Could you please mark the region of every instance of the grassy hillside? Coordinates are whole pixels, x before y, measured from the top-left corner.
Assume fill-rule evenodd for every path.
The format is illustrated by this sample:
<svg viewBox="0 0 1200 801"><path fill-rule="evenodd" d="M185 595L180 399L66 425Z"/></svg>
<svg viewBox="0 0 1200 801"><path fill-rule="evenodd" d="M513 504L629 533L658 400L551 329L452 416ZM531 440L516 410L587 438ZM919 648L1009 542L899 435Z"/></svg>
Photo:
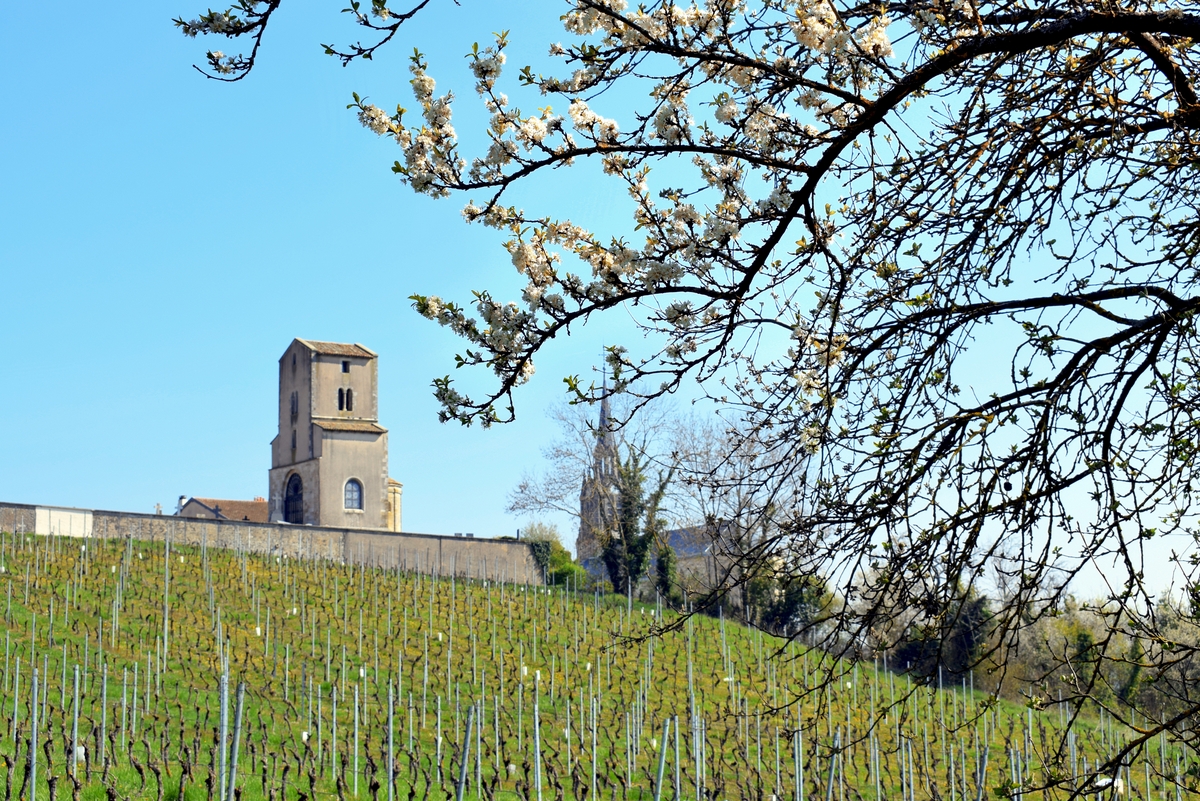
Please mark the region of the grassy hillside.
<svg viewBox="0 0 1200 801"><path fill-rule="evenodd" d="M464 798L653 798L661 764L662 798L971 799L1085 772L1127 740L1129 733L1106 719L1077 727L1058 757L1068 711L1056 705L1038 712L1001 705L985 708L983 692L921 688L874 665L830 664L819 655L719 619L697 617L659 638L642 637L674 614L593 595L429 577L318 561L308 562L149 543L3 535L0 540L0 579L5 627L0 757L5 799L30 798L34 666L38 673L35 798L178 799L220 799L221 665L229 674L227 770L232 770L238 683L245 686L233 784L240 799L387 798L454 797L467 718L474 718ZM1140 750L1121 778L1136 795L1167 801L1188 794L1173 782L1195 758L1156 738ZM823 685L797 702L797 689ZM396 782L389 796L389 752ZM68 758L77 739L75 772Z"/></svg>

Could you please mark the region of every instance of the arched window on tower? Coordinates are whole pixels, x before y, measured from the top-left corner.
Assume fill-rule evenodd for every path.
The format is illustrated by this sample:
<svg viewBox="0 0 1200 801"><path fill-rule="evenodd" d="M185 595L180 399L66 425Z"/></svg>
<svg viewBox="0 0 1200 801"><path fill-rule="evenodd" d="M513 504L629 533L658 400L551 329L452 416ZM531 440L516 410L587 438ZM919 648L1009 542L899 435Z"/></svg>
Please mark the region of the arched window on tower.
<svg viewBox="0 0 1200 801"><path fill-rule="evenodd" d="M346 482L344 494L344 505L346 509L352 509L361 510L363 507L363 496L361 483L355 479L351 479Z"/></svg>
<svg viewBox="0 0 1200 801"><path fill-rule="evenodd" d="M346 411L353 411L353 396L352 389L346 389L345 395L346 403Z"/></svg>
<svg viewBox="0 0 1200 801"><path fill-rule="evenodd" d="M338 410L341 411L345 409L345 390L342 388L338 388Z"/></svg>

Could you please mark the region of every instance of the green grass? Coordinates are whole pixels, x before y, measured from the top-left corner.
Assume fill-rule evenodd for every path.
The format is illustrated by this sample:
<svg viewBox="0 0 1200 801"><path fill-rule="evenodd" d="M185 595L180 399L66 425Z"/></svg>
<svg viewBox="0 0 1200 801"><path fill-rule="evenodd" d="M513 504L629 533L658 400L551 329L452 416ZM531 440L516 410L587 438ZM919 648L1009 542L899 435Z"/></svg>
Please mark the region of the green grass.
<svg viewBox="0 0 1200 801"><path fill-rule="evenodd" d="M394 688L395 798L453 797L468 706L482 702L481 754L472 754L466 798L478 798L477 769L486 799L536 799L533 710L536 693L541 741L542 798L591 799L593 762L598 797L652 799L663 720L678 715L679 752L668 737L663 798L674 798L677 762L681 797L737 798L795 797L794 730L802 730L804 799L834 797L840 801L902 798L977 799L976 766L987 751L986 795L1010 787L1019 765L1021 784L1029 788L1091 767L1124 743L1129 733L1107 721L1076 724L1074 760L1064 749L1063 709L1034 711L987 702L983 692L937 692L868 664L840 663L727 621L695 616L678 630L645 638L675 615L637 604L629 615L624 599L424 576L223 551L171 547L168 652L162 657L165 548L147 543L75 539L4 535L0 540L5 631L4 677L0 690L0 772L13 799L27 776L32 659L46 693L35 798L47 799L52 777L57 798L178 799L181 777L186 799L208 799L218 762L220 627L230 663L230 733L236 683L247 685L236 787L244 799L354 798L387 799L387 687ZM1152 766L1152 799L1175 799L1167 780L1193 757L1157 739L1140 752L1127 776L1139 796L1145 797L1144 767ZM81 668L80 738L91 758L78 766L77 789L68 772L75 665ZM359 693L358 771L354 770L354 689ZM13 692L18 693L17 742L12 739ZM689 721L693 708L705 734L698 738ZM97 747L102 725L106 736L104 761ZM108 671L107 704L102 703L104 665ZM1029 795L1067 798L1062 789ZM336 737L331 705L337 693ZM592 748L593 703L597 745Z"/></svg>

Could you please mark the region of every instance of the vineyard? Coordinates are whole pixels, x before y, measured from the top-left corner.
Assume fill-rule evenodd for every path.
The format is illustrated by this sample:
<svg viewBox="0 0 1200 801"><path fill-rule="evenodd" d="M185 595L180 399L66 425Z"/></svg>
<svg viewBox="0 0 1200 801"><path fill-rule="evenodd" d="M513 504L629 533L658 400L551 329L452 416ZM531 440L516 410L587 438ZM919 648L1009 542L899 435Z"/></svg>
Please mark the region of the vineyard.
<svg viewBox="0 0 1200 801"><path fill-rule="evenodd" d="M375 801L424 798L545 799L899 799L1068 798L1073 790L1173 801L1195 796L1196 754L1157 736L1136 747L1115 776L1094 774L1134 733L1102 716L1073 716L1063 703L1030 710L992 701L969 678L941 688L920 686L877 663L840 663L717 617L694 616L657 637L644 636L676 620L674 612L616 597L345 565L150 542L0 535L0 588L5 615L0 762L4 799L363 799ZM1066 780L1054 791L1035 788Z"/></svg>

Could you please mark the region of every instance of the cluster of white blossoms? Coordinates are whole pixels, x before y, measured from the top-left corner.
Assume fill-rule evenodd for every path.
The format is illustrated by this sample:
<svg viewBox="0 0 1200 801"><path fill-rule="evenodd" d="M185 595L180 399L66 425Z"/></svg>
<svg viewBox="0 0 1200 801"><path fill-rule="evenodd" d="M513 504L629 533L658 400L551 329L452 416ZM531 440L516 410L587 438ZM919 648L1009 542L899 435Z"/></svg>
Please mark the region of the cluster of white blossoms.
<svg viewBox="0 0 1200 801"><path fill-rule="evenodd" d="M222 51L210 51L207 55L210 65L218 74L232 74L234 71L234 61L233 57L226 57Z"/></svg>
<svg viewBox="0 0 1200 801"><path fill-rule="evenodd" d="M798 43L814 53L836 57L840 62L863 54L880 59L894 56L891 41L886 32L889 21L885 15L875 18L854 35L840 20L831 0L798 0L795 9L795 18L791 23L791 29Z"/></svg>
<svg viewBox="0 0 1200 801"><path fill-rule="evenodd" d="M537 235L531 241L510 240L506 245L517 272L528 277L529 282L523 293L523 298L533 312L540 307L544 293L554 282L557 276L555 264L560 261L560 256L556 253L547 250L542 237Z"/></svg>
<svg viewBox="0 0 1200 801"><path fill-rule="evenodd" d="M659 108L654 117L654 136L668 144L678 144L685 140L685 132L690 126L690 117L685 106L666 101Z"/></svg>
<svg viewBox="0 0 1200 801"><path fill-rule="evenodd" d="M435 80L422 69L419 70L412 68L417 66L415 64L409 69L414 72L414 77L410 82L413 89L414 95L419 101L426 102L431 98L436 85Z"/></svg>
<svg viewBox="0 0 1200 801"><path fill-rule="evenodd" d="M358 120L365 127L379 135L384 135L393 131L393 126L391 118L384 110L375 105L363 105L358 114Z"/></svg>
<svg viewBox="0 0 1200 801"><path fill-rule="evenodd" d="M653 131L651 136L668 144L678 144L691 138L690 130L692 126L692 120L686 102L691 87L686 79L662 82L651 93L652 97L661 102L653 117Z"/></svg>
<svg viewBox="0 0 1200 801"><path fill-rule="evenodd" d="M693 337L687 337L687 338L670 344L664 349L664 353L669 359L676 360L687 354L693 353L698 350L698 341Z"/></svg>
<svg viewBox="0 0 1200 801"><path fill-rule="evenodd" d="M615 120L605 118L592 111L584 101L577 99L571 103L568 112L576 129L581 133L589 136L599 143L616 143L619 132L619 128Z"/></svg>
<svg viewBox="0 0 1200 801"><path fill-rule="evenodd" d="M525 335L526 327L531 321L530 314L521 310L515 303L502 303L494 301L485 295L480 297L476 305L481 318L489 327L481 333L478 341L496 355L515 354L528 344Z"/></svg>
<svg viewBox="0 0 1200 801"><path fill-rule="evenodd" d="M467 222L481 222L488 227L499 230L504 229L520 218L520 214L515 207L506 207L499 204L490 204L486 209L480 207L469 201L462 211L462 215Z"/></svg>
<svg viewBox="0 0 1200 801"><path fill-rule="evenodd" d="M977 30L974 23L977 10L969 0L949 0L949 3L935 3L932 8L924 8L915 12L912 18L912 24L922 39L927 39L935 30L948 32L951 36L957 38L973 35Z"/></svg>
<svg viewBox="0 0 1200 801"><path fill-rule="evenodd" d="M825 340L809 337L809 345L816 355L818 363L824 367L831 367L842 361L848 340L847 336L843 334L836 334Z"/></svg>
<svg viewBox="0 0 1200 801"><path fill-rule="evenodd" d="M803 430L801 438L801 446L806 453L813 455L819 451L823 440L824 431L820 425L814 424L808 426Z"/></svg>
<svg viewBox="0 0 1200 801"><path fill-rule="evenodd" d="M730 124L739 116L739 108L734 98L727 96L718 99L718 104L713 116L720 122Z"/></svg>
<svg viewBox="0 0 1200 801"><path fill-rule="evenodd" d="M472 163L471 178L478 181L484 181L497 178L502 175L502 168L511 162L518 153L518 146L513 140L496 138L492 142L487 153L483 159L477 159Z"/></svg>
<svg viewBox="0 0 1200 801"><path fill-rule="evenodd" d="M241 26L241 20L224 12L217 11L202 15L198 18L184 23L180 26L184 35L190 38L194 38L199 34L227 34Z"/></svg>
<svg viewBox="0 0 1200 801"><path fill-rule="evenodd" d="M772 149L776 144L776 134L781 124L787 119L787 115L779 111L772 104L760 104L755 106L744 122L743 131L760 147L764 149Z"/></svg>
<svg viewBox="0 0 1200 801"><path fill-rule="evenodd" d="M465 164L456 154L456 134L451 124L453 95L449 93L442 97L434 98L435 81L426 71L426 65L421 55L417 54L412 59L410 70L414 76L411 83L415 97L421 105L425 125L415 131L403 126L399 116L391 117L376 106L359 103L358 121L365 127L378 134L391 133L404 151L404 174L414 190L437 197L449 196L448 186L458 182L458 177Z"/></svg>
<svg viewBox="0 0 1200 801"><path fill-rule="evenodd" d="M758 206L760 213L767 214L774 212L786 210L791 204L793 197L792 193L782 186L776 186L769 196L759 201Z"/></svg>
<svg viewBox="0 0 1200 801"><path fill-rule="evenodd" d="M563 23L566 30L577 35L585 36L593 33L602 28L610 33L615 29L616 25L612 16L604 13L599 8L579 3L574 11L570 12L563 17ZM598 4L618 14L628 6L625 0L607 0Z"/></svg>
<svg viewBox="0 0 1200 801"><path fill-rule="evenodd" d="M461 408L468 403L468 399L450 386L449 381L434 381L435 388L434 396L442 408L438 418L444 421L458 418Z"/></svg>
<svg viewBox="0 0 1200 801"><path fill-rule="evenodd" d="M372 15L382 20L387 21L392 17L392 13L386 4L386 0L372 0Z"/></svg>
<svg viewBox="0 0 1200 801"><path fill-rule="evenodd" d="M695 318L691 301L677 301L669 304L663 312L663 319L669 324L680 329L685 329L690 327L695 323Z"/></svg>
<svg viewBox="0 0 1200 801"><path fill-rule="evenodd" d="M522 121L516 135L518 139L528 147L533 147L542 143L549 132L549 128L543 118L531 116Z"/></svg>
<svg viewBox="0 0 1200 801"><path fill-rule="evenodd" d="M849 338L844 334L835 334L825 337L814 336L806 325L800 324L793 329L792 337L800 344L788 350L787 357L794 364L806 362L812 366L798 367L792 371L791 376L801 397L802 409L807 411L816 403L828 407L835 401L825 378L829 370L843 360ZM811 454L820 444L820 428L813 428L805 438L805 447Z"/></svg>
<svg viewBox="0 0 1200 801"><path fill-rule="evenodd" d="M425 317L435 320L439 320L446 309L439 296L428 296L423 308L419 310Z"/></svg>
<svg viewBox="0 0 1200 801"><path fill-rule="evenodd" d="M859 33L857 40L857 44L862 51L875 58L882 59L892 57L894 53L891 41L887 34L886 29L890 22L887 17L878 17L867 24Z"/></svg>
<svg viewBox="0 0 1200 801"><path fill-rule="evenodd" d="M703 221L703 217L693 204L687 203L678 203L671 214L673 232L680 236L687 236L693 231L694 227L698 225Z"/></svg>
<svg viewBox="0 0 1200 801"><path fill-rule="evenodd" d="M590 66L585 68L575 69L570 78L565 80L553 77L543 79L541 85L541 91L543 95L551 93L578 93L597 85L602 78L602 70L595 66Z"/></svg>
<svg viewBox="0 0 1200 801"><path fill-rule="evenodd" d="M711 161L696 156L693 160L693 164L699 168L702 176L708 185L719 190L727 197L740 191L740 187L743 177L743 166L741 162L727 158Z"/></svg>
<svg viewBox="0 0 1200 801"><path fill-rule="evenodd" d="M705 238L714 242L723 243L740 238L741 222L738 212L737 204L726 201L717 205L705 218Z"/></svg>
<svg viewBox="0 0 1200 801"><path fill-rule="evenodd" d="M493 89L506 61L506 54L500 49L493 47L488 47L481 54L473 53L472 58L471 69L477 80L476 89L479 94L489 92Z"/></svg>
<svg viewBox="0 0 1200 801"><path fill-rule="evenodd" d="M779 142L777 134L780 126L788 120L788 115L769 103L764 103L751 99L743 110L739 105L736 98L722 91L714 100L714 117L718 122L740 129L760 148L773 150L778 148Z"/></svg>
<svg viewBox="0 0 1200 801"><path fill-rule="evenodd" d="M636 273L642 254L638 251L616 242L611 247L603 247L596 243L589 242L581 245L575 250L576 254L591 266L593 276L597 278L599 284L614 285L632 278ZM594 284L589 287L588 295L593 296L603 292L603 288Z"/></svg>
<svg viewBox="0 0 1200 801"><path fill-rule="evenodd" d="M793 360L798 360L807 352L811 352L820 366L824 368L833 367L842 361L848 341L847 335L839 333L823 338L815 336L805 325L797 325L793 330L792 337L799 342L799 349L793 348L788 351L788 356Z"/></svg>
<svg viewBox="0 0 1200 801"><path fill-rule="evenodd" d="M796 371L791 375L802 395L807 396L813 396L821 394L824 389L824 382L822 378L815 369L808 368ZM805 403L807 408L808 402L806 399Z"/></svg>
<svg viewBox="0 0 1200 801"><path fill-rule="evenodd" d="M476 306L481 319L488 325L482 332L472 319L468 318L460 309L436 296L413 295L414 307L421 315L451 329L456 334L491 351L494 356L490 361L496 374L502 376L520 361L517 383L528 381L534 373L533 361L521 353L528 345L527 331L534 325L534 316L521 310L513 303L502 304L492 301L486 293L480 293ZM449 387L449 381L437 380L435 393L451 417L456 416L456 410L468 401Z"/></svg>
<svg viewBox="0 0 1200 801"><path fill-rule="evenodd" d="M543 155L548 152L561 152L573 142L565 136L563 145L554 150L544 144L544 140L553 132L563 133L561 126L562 119L551 114L548 108L543 110L539 116L522 117L518 109L508 110L500 104L507 99L500 96L495 100L490 101L489 106L494 112L489 125L492 140L485 157L473 160L470 175L472 180L482 182L499 180L504 177L504 167L519 158L522 147L527 152L539 150Z"/></svg>
<svg viewBox="0 0 1200 801"><path fill-rule="evenodd" d="M835 128L843 128L853 119L855 110L849 107L843 102L829 100L815 90L806 90L797 99L797 103L803 108L815 111L817 117L825 121ZM820 132L810 126L806 126L805 131L811 138L822 138Z"/></svg>
<svg viewBox="0 0 1200 801"><path fill-rule="evenodd" d="M722 14L728 12L736 4L718 0L706 0L703 8L694 3L686 6L664 3L651 10L640 7L628 14L628 23L600 14L598 18L584 17L579 19L594 22L593 32L596 28L603 28L607 35L607 43L627 47L636 47L644 45L650 40L662 40L674 34L682 34L686 36L711 37L720 34Z"/></svg>
<svg viewBox="0 0 1200 801"><path fill-rule="evenodd" d="M851 40L850 36L842 27L835 9L829 0L801 0L796 4L795 17L791 24L792 31L799 43L811 51L828 55L844 51Z"/></svg>

